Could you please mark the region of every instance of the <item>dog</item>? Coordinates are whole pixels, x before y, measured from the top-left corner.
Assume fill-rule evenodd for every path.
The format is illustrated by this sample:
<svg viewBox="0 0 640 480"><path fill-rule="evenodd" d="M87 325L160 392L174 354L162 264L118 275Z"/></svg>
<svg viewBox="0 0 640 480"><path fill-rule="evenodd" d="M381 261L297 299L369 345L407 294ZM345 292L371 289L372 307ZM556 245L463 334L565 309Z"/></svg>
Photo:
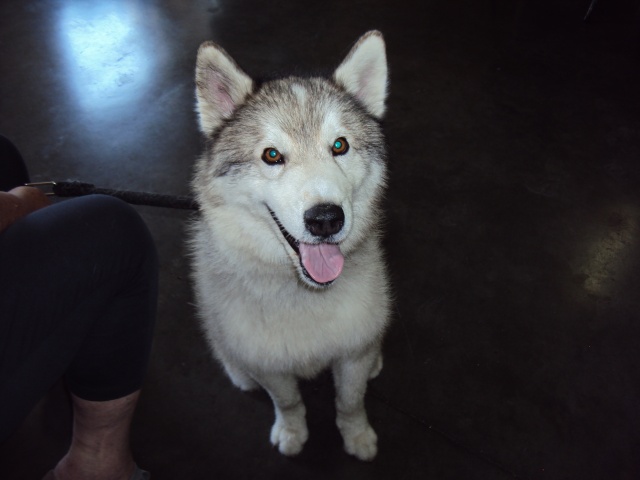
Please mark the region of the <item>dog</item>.
<svg viewBox="0 0 640 480"><path fill-rule="evenodd" d="M196 112L207 146L195 166L192 188L200 208L192 227L190 242L196 303L203 331L213 352L233 384L246 392L261 387L269 394L276 410L269 440L284 455L298 455L308 437L305 408L298 386L298 379L309 379L328 368L332 369L336 390L337 423L347 453L367 462L377 455L377 435L369 424L363 403L368 380L378 375L382 367L381 343L390 318L390 288L381 246L382 198L386 182L386 148L380 120L385 112L388 77L384 38L379 31L370 31L360 38L330 78L292 76L260 83L251 79L221 47L212 42L203 42L198 51L196 67Z"/></svg>

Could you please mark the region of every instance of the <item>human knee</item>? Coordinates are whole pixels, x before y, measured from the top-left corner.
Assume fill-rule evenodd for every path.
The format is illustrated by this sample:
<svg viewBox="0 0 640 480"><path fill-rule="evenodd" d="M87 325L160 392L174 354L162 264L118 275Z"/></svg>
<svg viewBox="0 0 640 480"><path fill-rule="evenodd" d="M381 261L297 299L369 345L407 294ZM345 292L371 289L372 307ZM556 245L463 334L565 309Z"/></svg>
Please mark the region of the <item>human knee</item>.
<svg viewBox="0 0 640 480"><path fill-rule="evenodd" d="M117 198L105 195L91 195L84 198L86 202L85 207L90 215L98 221L107 241L119 244L126 244L130 248L138 250L141 256L148 256L154 260L156 256L156 249L155 244L146 224L137 211L128 204Z"/></svg>

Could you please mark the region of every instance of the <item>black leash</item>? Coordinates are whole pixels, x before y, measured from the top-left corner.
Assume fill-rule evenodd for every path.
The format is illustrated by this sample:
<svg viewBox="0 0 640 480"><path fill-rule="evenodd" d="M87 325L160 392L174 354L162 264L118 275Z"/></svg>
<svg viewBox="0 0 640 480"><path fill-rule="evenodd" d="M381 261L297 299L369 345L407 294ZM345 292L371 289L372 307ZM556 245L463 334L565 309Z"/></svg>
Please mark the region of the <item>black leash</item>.
<svg viewBox="0 0 640 480"><path fill-rule="evenodd" d="M112 196L120 199L130 204L179 209L194 210L198 210L198 204L192 197L161 194L142 192L137 192L96 187L92 184L74 181L67 182L39 182L26 184L27 186L38 187L50 187L51 191L46 194L61 197L69 197L84 196L94 194L100 194Z"/></svg>

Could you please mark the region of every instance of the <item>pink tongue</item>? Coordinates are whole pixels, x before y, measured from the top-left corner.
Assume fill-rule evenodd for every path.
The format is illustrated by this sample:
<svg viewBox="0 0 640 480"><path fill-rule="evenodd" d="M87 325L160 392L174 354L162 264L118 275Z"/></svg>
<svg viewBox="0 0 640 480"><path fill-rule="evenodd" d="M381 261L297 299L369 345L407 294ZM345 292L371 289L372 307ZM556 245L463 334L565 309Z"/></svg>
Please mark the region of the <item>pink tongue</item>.
<svg viewBox="0 0 640 480"><path fill-rule="evenodd" d="M341 274L344 262L344 258L338 246L334 244L311 244L299 243L299 249L302 263L309 274L317 283L326 283L334 280Z"/></svg>

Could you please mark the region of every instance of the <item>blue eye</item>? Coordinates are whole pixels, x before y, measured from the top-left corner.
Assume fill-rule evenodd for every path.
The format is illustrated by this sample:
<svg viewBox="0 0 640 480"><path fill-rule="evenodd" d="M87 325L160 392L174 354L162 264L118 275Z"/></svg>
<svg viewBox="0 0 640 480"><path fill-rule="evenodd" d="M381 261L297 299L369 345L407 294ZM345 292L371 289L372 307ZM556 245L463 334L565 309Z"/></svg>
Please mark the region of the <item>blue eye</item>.
<svg viewBox="0 0 640 480"><path fill-rule="evenodd" d="M332 146L332 152L334 156L342 155L346 153L349 149L349 145L347 141L344 137L339 137L339 138L335 140Z"/></svg>
<svg viewBox="0 0 640 480"><path fill-rule="evenodd" d="M282 154L276 149L272 147L267 148L263 151L262 160L269 165L278 164L284 163L284 158Z"/></svg>

